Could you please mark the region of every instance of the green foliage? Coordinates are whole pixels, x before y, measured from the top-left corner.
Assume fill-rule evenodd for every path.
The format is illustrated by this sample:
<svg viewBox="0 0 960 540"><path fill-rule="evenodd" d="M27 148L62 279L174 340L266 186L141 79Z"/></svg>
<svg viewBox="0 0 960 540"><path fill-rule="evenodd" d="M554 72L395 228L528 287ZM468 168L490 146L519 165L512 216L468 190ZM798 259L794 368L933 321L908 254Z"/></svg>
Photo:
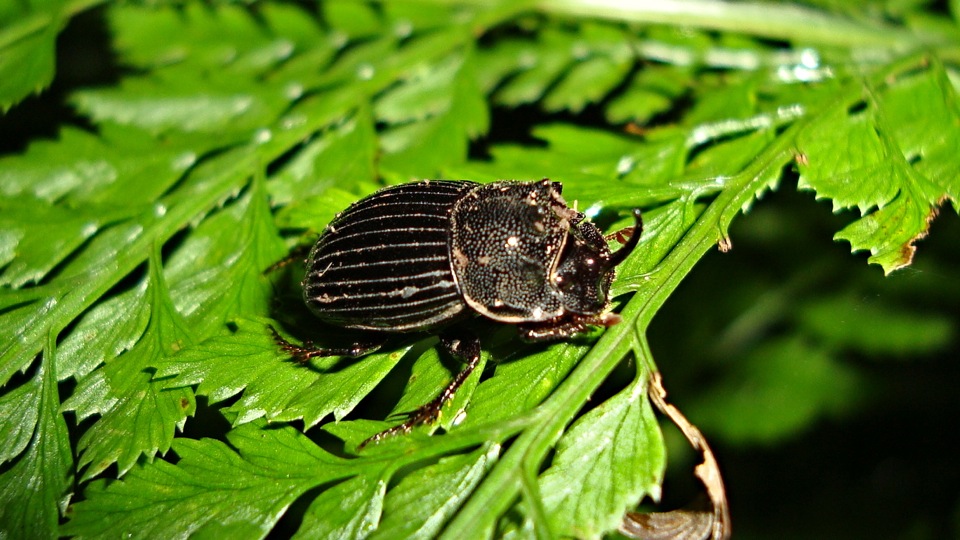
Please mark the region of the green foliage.
<svg viewBox="0 0 960 540"><path fill-rule="evenodd" d="M616 529L624 512L660 495L667 448L645 391L654 362L646 339L649 323L713 245L731 246L731 225L762 195L788 179L832 202L835 211L860 211L835 235L889 273L909 265L936 212L956 211L960 193L959 43L955 17L924 11L919 3L874 2L809 4L686 2L602 8L566 0L555 2L322 2L319 13L288 3L109 4L100 8L122 77L113 85L70 90L67 99L90 126L62 126L53 140L31 140L22 155L0 155L0 336L0 516L0 536L154 537L287 535L327 538L524 535L600 538ZM435 395L454 369L422 335L399 340L364 359L326 358L305 367L287 361L272 341L270 325L293 339L337 340L337 330L317 329L298 302L297 267L264 273L295 244L310 240L341 208L385 183L437 177L486 180L552 178L564 182L564 195L611 231L628 224L627 209L644 208L643 248L620 267L613 292L623 322L598 335L547 347L519 346L509 329L486 329L484 363L444 412L439 436L422 429L358 450L359 443ZM957 336L953 320L885 304L860 309L855 292L833 291L802 299L770 279L773 301L741 307L749 316L719 344L739 357L714 386L691 402L691 417L720 438L740 444L776 441L808 428L822 415L840 415L870 397L842 353L898 357L942 351ZM55 36L70 17L95 2L36 2L0 7L0 109L9 109L52 79ZM747 298L733 276L711 289L733 305ZM771 319L795 324L796 335L765 336ZM705 347L694 324L680 325L681 340ZM772 220L774 231L804 226ZM535 117L529 129L514 118Z"/></svg>
<svg viewBox="0 0 960 540"><path fill-rule="evenodd" d="M0 111L7 111L10 107L30 94L41 90L49 85L54 76L55 50L55 41L57 34L70 15L61 0L37 0L26 2L9 2L0 7ZM77 7L82 10L86 5Z"/></svg>
<svg viewBox="0 0 960 540"><path fill-rule="evenodd" d="M101 494L73 507L74 516L63 533L80 537L95 536L115 536L138 530L167 537L179 537L191 534L257 536L265 535L294 500L310 487L343 478L353 468L348 461L326 453L293 428L270 428L261 422L243 425L228 435L229 446L218 440L178 438L173 449L181 459L176 466L160 460L153 466L132 471L121 484L107 485L103 480L92 483L89 490Z"/></svg>
<svg viewBox="0 0 960 540"><path fill-rule="evenodd" d="M616 524L622 517L623 509L619 501L621 491L636 500L647 494L658 494L660 481L657 472L664 458L662 454L663 442L650 404L646 397L645 381L637 378L627 389L578 419L560 441L552 464L542 475L539 482L545 508L554 519L552 524L555 532L565 536L596 537L608 531L611 523ZM580 504L585 500L596 500L596 504L587 506Z"/></svg>

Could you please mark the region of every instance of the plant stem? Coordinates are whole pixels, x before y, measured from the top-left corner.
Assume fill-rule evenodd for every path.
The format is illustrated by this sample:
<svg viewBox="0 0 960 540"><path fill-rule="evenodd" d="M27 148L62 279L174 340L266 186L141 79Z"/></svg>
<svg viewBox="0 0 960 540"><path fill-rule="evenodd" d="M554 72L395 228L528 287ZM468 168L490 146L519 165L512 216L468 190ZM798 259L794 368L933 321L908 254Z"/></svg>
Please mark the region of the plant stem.
<svg viewBox="0 0 960 540"><path fill-rule="evenodd" d="M876 22L863 22L792 4L774 4L750 2L724 2L713 0L643 0L628 2L620 0L545 0L537 3L538 9L546 13L619 20L634 23L663 24L694 27L708 30L736 32L766 38L829 46L854 47L910 47L947 41L947 36L930 33L922 35Z"/></svg>

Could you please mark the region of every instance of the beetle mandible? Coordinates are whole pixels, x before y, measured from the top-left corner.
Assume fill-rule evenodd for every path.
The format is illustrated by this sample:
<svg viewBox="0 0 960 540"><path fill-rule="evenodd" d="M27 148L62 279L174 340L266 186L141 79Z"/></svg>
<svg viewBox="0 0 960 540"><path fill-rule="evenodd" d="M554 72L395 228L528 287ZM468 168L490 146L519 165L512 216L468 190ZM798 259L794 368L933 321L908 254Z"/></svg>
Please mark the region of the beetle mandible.
<svg viewBox="0 0 960 540"><path fill-rule="evenodd" d="M442 408L480 362L481 341L460 323L474 315L517 326L521 337L529 342L565 339L595 326L610 326L620 321L619 316L609 312L609 288L617 267L638 245L642 227L640 211L634 210L635 225L628 241L612 254L600 230L561 198L562 184L545 179L533 182L502 181L486 184L464 181L430 180L387 187L351 205L328 225L307 256L303 291L305 303L316 316L334 326L369 331L372 340L342 348L300 347L273 333L281 348L302 363L320 356L363 356L379 348L392 333L426 332L439 334L441 347L465 365L438 397L414 411L404 423L372 437L364 444L438 420Z"/></svg>

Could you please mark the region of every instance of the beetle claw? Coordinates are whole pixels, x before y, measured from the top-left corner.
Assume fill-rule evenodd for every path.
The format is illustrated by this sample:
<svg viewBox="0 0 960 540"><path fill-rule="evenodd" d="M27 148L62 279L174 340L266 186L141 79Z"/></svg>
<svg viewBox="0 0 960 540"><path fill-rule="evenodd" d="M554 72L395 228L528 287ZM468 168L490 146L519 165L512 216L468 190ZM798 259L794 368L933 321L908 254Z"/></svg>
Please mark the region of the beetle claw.
<svg viewBox="0 0 960 540"><path fill-rule="evenodd" d="M621 322L623 320L619 314L611 312L606 312L600 316L597 322L599 323L598 326L602 326L607 327L613 326Z"/></svg>

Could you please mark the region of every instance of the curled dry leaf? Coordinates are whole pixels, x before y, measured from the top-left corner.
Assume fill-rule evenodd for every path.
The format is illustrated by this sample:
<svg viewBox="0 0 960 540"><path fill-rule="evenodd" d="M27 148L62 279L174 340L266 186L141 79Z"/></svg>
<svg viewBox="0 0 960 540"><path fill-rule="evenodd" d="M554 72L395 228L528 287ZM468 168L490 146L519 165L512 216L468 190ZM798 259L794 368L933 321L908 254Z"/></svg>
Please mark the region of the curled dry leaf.
<svg viewBox="0 0 960 540"><path fill-rule="evenodd" d="M723 483L716 458L699 429L687 420L677 408L666 401L666 391L662 384L662 378L659 372L653 372L650 381L650 397L655 406L679 428L693 448L703 455L703 462L696 467L694 472L704 485L709 502L709 509L703 510L695 503L686 508L666 512L638 513L627 513L620 527L620 532L628 537L649 540L679 539L688 540L727 540L731 533L730 515Z"/></svg>
<svg viewBox="0 0 960 540"><path fill-rule="evenodd" d="M710 537L714 522L713 513L708 510L701 510L689 508L684 508L671 511L644 513L630 512L625 515L619 531L628 537L649 540L704 540Z"/></svg>

